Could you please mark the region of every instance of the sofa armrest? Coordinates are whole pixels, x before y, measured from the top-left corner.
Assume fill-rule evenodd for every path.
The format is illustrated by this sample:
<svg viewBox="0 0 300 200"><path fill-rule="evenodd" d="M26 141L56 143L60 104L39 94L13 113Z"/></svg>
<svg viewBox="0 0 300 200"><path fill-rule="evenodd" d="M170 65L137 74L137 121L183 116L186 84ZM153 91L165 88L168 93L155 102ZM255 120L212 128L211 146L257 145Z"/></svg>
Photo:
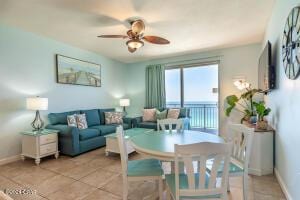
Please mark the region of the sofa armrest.
<svg viewBox="0 0 300 200"><path fill-rule="evenodd" d="M74 155L78 154L80 150L79 139L79 129L76 127L71 127L67 125L58 124L56 125L48 125L44 128L58 130L59 132L58 136L59 140L60 151L64 154L71 155L73 156Z"/></svg>
<svg viewBox="0 0 300 200"><path fill-rule="evenodd" d="M133 127L137 127L137 124L141 123L143 120L142 116L140 116L132 118L132 123Z"/></svg>
<svg viewBox="0 0 300 200"><path fill-rule="evenodd" d="M128 124L131 128L132 126L132 118L128 117L123 117L123 123Z"/></svg>
<svg viewBox="0 0 300 200"><path fill-rule="evenodd" d="M72 126L57 124L59 125L48 125L44 128L48 129L52 129L60 131L59 132L59 137L68 137L76 139L78 137L79 140L79 129L76 127L70 127Z"/></svg>

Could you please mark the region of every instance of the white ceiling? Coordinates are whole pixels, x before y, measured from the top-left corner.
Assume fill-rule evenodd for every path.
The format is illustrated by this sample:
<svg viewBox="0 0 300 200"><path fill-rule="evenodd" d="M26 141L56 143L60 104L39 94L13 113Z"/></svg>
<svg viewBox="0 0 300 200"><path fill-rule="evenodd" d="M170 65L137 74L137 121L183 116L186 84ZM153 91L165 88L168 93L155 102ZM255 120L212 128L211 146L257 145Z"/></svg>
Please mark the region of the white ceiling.
<svg viewBox="0 0 300 200"><path fill-rule="evenodd" d="M273 7L274 0L33 0L32 0L0 0L0 22L6 23L33 32L85 49L95 52L120 61L128 63L151 59L185 54L189 53L259 42L262 41L265 29ZM145 42L145 46L133 54L128 52L125 44L126 40L120 39L100 39L95 36L102 34L126 34L128 27L127 19L137 17L143 19L146 25L145 35L155 35L163 37L171 41L171 45L156 45Z"/></svg>

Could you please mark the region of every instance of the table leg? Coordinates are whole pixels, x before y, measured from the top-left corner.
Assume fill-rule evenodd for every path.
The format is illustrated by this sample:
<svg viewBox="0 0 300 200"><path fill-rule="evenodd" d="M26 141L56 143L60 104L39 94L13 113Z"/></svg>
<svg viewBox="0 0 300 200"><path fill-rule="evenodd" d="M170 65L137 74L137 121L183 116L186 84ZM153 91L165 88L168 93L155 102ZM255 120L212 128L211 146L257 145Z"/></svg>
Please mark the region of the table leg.
<svg viewBox="0 0 300 200"><path fill-rule="evenodd" d="M40 158L36 158L35 161L36 165L39 165L40 163Z"/></svg>

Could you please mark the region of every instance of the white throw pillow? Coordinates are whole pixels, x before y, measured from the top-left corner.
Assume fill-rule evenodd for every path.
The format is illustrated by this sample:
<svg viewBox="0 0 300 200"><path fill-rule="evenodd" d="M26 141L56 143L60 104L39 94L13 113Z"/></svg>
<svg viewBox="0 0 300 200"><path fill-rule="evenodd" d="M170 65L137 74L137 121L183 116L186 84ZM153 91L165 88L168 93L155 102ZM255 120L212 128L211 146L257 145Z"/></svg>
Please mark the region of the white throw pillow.
<svg viewBox="0 0 300 200"><path fill-rule="evenodd" d="M69 115L67 116L67 120L68 126L77 127L76 116L76 114L72 115Z"/></svg>
<svg viewBox="0 0 300 200"><path fill-rule="evenodd" d="M143 121L146 122L155 122L156 120L156 109L154 108L152 109L144 109L143 112Z"/></svg>
<svg viewBox="0 0 300 200"><path fill-rule="evenodd" d="M85 114L78 114L74 117L76 117L77 127L80 129L87 129L88 127L87 123L86 116Z"/></svg>
<svg viewBox="0 0 300 200"><path fill-rule="evenodd" d="M103 113L105 114L105 124L123 124L123 113L121 112L107 112Z"/></svg>
<svg viewBox="0 0 300 200"><path fill-rule="evenodd" d="M178 119L180 113L180 109L169 109L168 111L167 118L172 119Z"/></svg>

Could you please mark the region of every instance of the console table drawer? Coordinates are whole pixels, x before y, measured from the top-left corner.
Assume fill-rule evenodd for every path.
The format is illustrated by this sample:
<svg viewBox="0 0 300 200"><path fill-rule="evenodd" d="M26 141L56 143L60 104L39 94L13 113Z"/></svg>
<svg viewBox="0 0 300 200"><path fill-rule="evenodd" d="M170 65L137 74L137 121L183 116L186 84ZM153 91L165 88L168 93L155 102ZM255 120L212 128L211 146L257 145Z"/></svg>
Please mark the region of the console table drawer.
<svg viewBox="0 0 300 200"><path fill-rule="evenodd" d="M40 143L40 145L51 143L56 142L57 138L57 134L49 134L47 135L43 135L39 137Z"/></svg>
<svg viewBox="0 0 300 200"><path fill-rule="evenodd" d="M55 152L58 150L56 149L57 145L56 142L52 143L51 143L43 145L40 146L40 155L43 155Z"/></svg>

